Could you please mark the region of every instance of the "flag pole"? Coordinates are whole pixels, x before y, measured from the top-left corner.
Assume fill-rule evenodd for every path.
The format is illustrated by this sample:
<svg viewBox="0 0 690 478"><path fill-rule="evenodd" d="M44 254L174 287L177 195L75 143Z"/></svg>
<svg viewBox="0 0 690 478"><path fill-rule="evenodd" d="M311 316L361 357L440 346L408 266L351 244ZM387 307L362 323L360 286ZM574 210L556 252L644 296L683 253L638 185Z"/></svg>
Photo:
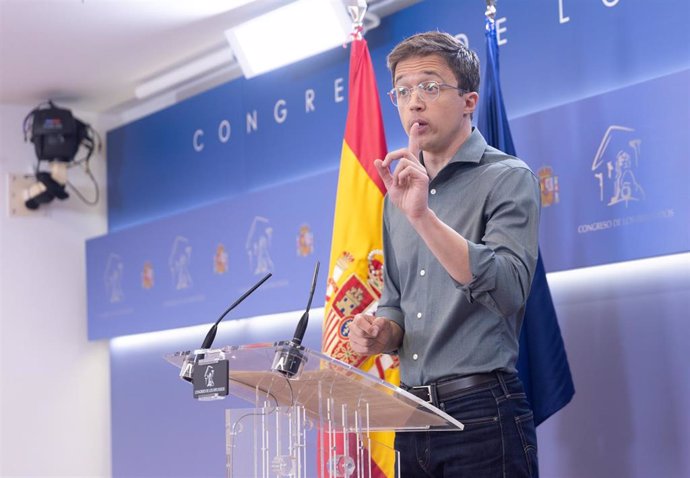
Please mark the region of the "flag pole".
<svg viewBox="0 0 690 478"><path fill-rule="evenodd" d="M519 351L517 363L517 370L534 413L534 421L537 426L570 402L575 392L566 352L541 255L538 250L536 266L529 295L526 302L519 342ZM512 156L517 156L510 131L510 126L503 102L499 74L499 50L495 30L496 0L486 0L485 28L487 62L483 78L482 92L479 108L478 127L489 145L499 149Z"/></svg>
<svg viewBox="0 0 690 478"><path fill-rule="evenodd" d="M357 313L372 313L378 303L383 286L382 222L385 187L373 164L375 160L386 157L387 150L376 77L364 33L364 22L367 18L367 2L363 0L343 0L352 20L348 90L348 110L342 147L336 196L322 341L322 351L328 355L395 385L399 385L399 363L396 357L385 355L361 356L352 351L348 338L350 322ZM356 457L357 475L375 478L391 478L395 476L394 433L377 431L360 435L361 441L351 439L348 432L329 433L319 433L318 469L320 478L331 476L328 472L339 456ZM347 308L338 305L347 302Z"/></svg>

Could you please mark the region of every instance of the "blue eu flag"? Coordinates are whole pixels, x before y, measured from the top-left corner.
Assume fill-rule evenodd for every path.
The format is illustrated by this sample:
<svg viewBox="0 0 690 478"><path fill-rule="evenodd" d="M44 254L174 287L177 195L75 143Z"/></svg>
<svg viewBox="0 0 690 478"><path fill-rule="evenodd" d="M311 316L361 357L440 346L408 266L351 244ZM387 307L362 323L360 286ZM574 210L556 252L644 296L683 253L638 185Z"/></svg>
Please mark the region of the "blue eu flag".
<svg viewBox="0 0 690 478"><path fill-rule="evenodd" d="M546 277L540 252L530 293L527 302L520 340L520 348L517 368L534 413L535 424L538 425L567 404L574 394L574 387L555 310ZM499 79L499 54L494 21L487 18L486 35L487 58L479 110L478 127L490 145L516 157L515 150L503 101Z"/></svg>

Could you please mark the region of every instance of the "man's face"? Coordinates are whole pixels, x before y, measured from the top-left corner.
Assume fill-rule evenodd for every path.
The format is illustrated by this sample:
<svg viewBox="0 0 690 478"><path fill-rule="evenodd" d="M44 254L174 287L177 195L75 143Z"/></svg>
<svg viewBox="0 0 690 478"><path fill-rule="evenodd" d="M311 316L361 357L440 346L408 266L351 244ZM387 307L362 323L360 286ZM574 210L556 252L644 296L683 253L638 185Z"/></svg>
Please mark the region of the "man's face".
<svg viewBox="0 0 690 478"><path fill-rule="evenodd" d="M477 93L462 94L456 89L442 87L438 98L432 101L421 99L415 86L423 82L432 81L457 87L457 81L452 71L443 58L437 55L411 57L398 63L395 72L395 87L404 86L415 90L407 103L397 106L403 127L408 134L412 125L417 121L420 125L418 132L419 144L424 153L453 155L471 129L470 115L475 109Z"/></svg>

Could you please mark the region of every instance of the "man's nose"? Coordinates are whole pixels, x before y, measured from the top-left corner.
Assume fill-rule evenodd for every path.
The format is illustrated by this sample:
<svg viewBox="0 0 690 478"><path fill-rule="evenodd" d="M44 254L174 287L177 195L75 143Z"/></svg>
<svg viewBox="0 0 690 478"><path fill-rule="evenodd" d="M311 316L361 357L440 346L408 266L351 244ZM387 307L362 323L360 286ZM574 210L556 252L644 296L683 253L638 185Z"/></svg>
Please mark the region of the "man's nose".
<svg viewBox="0 0 690 478"><path fill-rule="evenodd" d="M421 96L420 90L418 88L414 88L411 92L409 102L407 107L413 110L417 110L425 107L425 103Z"/></svg>

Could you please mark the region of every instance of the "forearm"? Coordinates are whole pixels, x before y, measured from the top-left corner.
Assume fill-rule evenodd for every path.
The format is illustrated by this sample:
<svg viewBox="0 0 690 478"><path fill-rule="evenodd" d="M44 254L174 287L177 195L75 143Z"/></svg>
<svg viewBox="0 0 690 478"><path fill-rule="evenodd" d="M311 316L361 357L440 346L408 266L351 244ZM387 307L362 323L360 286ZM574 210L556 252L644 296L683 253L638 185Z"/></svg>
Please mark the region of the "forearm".
<svg viewBox="0 0 690 478"><path fill-rule="evenodd" d="M411 224L433 254L454 280L461 284L466 284L472 281L472 275L469 257L468 246L466 239L456 231L439 219L431 209L427 208L426 212L417 218L409 218Z"/></svg>

